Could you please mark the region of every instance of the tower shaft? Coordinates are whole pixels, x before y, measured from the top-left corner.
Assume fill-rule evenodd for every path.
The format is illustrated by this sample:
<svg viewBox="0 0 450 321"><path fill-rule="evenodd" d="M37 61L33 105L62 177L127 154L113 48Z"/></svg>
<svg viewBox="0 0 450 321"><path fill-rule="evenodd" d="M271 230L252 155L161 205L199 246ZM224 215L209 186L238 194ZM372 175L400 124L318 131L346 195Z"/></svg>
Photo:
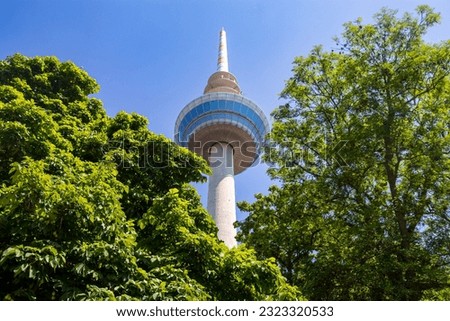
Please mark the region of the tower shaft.
<svg viewBox="0 0 450 321"><path fill-rule="evenodd" d="M213 174L209 177L207 209L214 219L218 228L218 238L223 241L230 248L237 245L235 238L236 232L234 225L236 218L235 188L234 177L233 154L233 147L226 143L218 142L210 148L209 161L213 170Z"/></svg>

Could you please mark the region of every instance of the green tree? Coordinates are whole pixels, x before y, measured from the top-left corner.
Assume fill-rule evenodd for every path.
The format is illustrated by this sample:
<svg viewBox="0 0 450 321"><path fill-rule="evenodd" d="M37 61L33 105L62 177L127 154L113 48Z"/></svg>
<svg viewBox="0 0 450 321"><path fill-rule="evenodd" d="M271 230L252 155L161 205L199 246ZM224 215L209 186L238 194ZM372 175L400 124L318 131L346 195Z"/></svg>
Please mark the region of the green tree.
<svg viewBox="0 0 450 321"><path fill-rule="evenodd" d="M240 239L255 248L260 258L274 257L291 283L299 286L308 298L342 300L418 300L426 293L449 288L450 240L450 189L450 112L450 41L429 45L422 39L429 28L439 22L440 16L427 6L418 6L415 15L407 13L400 18L395 11L383 9L374 16L374 24L363 24L361 19L345 24L343 35L335 40L339 50L326 51L320 46L314 48L308 56L295 58L293 73L281 95L290 102L273 111L274 122L265 159L273 164L268 175L280 181L280 187L272 187L267 196L258 195L255 204L243 203L240 207L251 214L241 225Z"/></svg>
<svg viewBox="0 0 450 321"><path fill-rule="evenodd" d="M202 158L162 136L148 130L148 121L140 115L121 112L112 118L107 116L100 100L89 96L100 88L94 79L70 62L61 62L53 57L28 58L17 54L0 62L0 298L6 300L218 300L301 299L298 289L288 285L273 260L257 260L254 252L242 246L231 250L216 238L217 229L211 217L201 205L199 196L189 183L204 180L210 169Z"/></svg>

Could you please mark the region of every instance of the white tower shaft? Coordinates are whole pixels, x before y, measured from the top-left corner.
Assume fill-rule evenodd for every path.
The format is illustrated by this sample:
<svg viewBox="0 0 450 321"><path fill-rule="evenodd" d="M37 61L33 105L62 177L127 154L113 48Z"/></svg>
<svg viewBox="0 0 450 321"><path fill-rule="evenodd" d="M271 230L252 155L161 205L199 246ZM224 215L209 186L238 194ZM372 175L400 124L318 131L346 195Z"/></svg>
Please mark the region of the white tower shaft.
<svg viewBox="0 0 450 321"><path fill-rule="evenodd" d="M226 143L219 142L211 147L209 160L214 173L209 178L207 209L214 219L218 228L218 238L223 241L230 248L238 245L235 239L236 233L234 226L236 219L235 188L234 178L233 155L233 150L232 146Z"/></svg>
<svg viewBox="0 0 450 321"><path fill-rule="evenodd" d="M223 27L220 32L220 36L219 53L218 58L217 71L222 71L229 72L228 61L227 44L226 33Z"/></svg>

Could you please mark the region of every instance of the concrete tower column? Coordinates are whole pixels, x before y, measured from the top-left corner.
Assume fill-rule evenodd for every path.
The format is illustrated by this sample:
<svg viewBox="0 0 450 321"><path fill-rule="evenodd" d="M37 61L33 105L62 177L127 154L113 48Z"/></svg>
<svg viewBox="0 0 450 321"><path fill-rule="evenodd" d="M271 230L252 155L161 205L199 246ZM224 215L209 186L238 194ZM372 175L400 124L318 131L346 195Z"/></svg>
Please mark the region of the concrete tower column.
<svg viewBox="0 0 450 321"><path fill-rule="evenodd" d="M207 209L214 219L218 228L218 238L223 241L230 248L237 245L235 238L236 234L236 230L233 225L236 220L235 186L234 179L233 152L232 146L226 143L218 142L210 148L209 155L209 160L213 173L209 178Z"/></svg>

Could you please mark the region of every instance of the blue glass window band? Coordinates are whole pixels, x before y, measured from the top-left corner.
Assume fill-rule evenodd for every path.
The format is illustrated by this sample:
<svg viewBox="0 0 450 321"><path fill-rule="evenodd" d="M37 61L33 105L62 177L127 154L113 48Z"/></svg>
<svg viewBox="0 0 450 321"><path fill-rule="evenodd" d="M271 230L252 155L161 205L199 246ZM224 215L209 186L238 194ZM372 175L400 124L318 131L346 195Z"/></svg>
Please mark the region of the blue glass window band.
<svg viewBox="0 0 450 321"><path fill-rule="evenodd" d="M187 142L190 135L192 133L198 128L207 123L211 123L215 120L221 123L227 123L229 124L233 121L239 124L244 128L251 132L254 137L260 142L262 142L265 134L258 130L253 123L249 121L245 118L237 114L225 113L218 112L206 114L198 118L193 122L189 124L187 128L180 126L179 137L179 142Z"/></svg>
<svg viewBox="0 0 450 321"><path fill-rule="evenodd" d="M183 133L188 126L190 129L194 129L199 125L213 119L219 120L222 117L228 120L233 120L242 124L254 132L255 136L260 138L266 134L264 133L258 133L262 130L266 129L266 126L259 115L249 107L239 102L228 100L220 100L205 102L191 109L182 119L178 128L178 131L183 141L190 133Z"/></svg>

